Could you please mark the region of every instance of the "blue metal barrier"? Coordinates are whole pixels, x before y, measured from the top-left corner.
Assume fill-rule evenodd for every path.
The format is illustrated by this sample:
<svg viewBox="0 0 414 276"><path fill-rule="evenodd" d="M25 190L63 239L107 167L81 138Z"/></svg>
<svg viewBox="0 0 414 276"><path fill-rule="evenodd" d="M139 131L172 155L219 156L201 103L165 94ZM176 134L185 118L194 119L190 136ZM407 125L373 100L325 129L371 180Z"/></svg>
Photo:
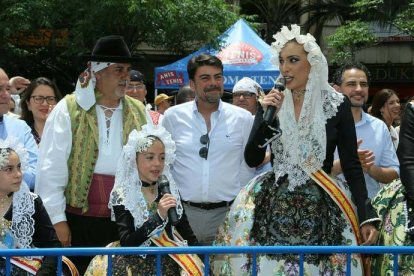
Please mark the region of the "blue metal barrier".
<svg viewBox="0 0 414 276"><path fill-rule="evenodd" d="M144 254L157 256L157 275L161 275L161 256L168 254L200 254L204 255L205 273L207 276L210 269L209 264L209 256L219 254L251 254L253 258L252 275L256 275L256 258L257 254L298 254L300 257L300 275L303 275L304 271L303 266L305 254L323 254L342 253L347 255L347 275L350 275L350 257L352 253L367 254L384 254L386 253L394 255L394 275L398 275L398 254L414 254L414 246L201 246L195 247L145 247L81 248L25 249L0 249L0 256L6 257L6 273L10 276L10 257L15 256L58 256L58 275L61 275L62 269L62 256L77 256L108 255L108 275L112 275L112 266L111 255L140 255Z"/></svg>

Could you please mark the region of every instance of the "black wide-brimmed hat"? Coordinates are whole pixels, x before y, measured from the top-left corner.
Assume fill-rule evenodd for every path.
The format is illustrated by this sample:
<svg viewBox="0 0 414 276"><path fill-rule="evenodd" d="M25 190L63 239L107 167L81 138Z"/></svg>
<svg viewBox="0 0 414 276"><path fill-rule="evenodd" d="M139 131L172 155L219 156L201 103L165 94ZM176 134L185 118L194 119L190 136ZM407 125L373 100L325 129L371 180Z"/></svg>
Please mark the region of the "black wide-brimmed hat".
<svg viewBox="0 0 414 276"><path fill-rule="evenodd" d="M80 56L84 59L89 61L112 62L118 63L127 62L139 61L143 59L143 56L132 56L129 49L122 36L115 35L112 35L99 38L95 45L93 50L91 54L87 54Z"/></svg>

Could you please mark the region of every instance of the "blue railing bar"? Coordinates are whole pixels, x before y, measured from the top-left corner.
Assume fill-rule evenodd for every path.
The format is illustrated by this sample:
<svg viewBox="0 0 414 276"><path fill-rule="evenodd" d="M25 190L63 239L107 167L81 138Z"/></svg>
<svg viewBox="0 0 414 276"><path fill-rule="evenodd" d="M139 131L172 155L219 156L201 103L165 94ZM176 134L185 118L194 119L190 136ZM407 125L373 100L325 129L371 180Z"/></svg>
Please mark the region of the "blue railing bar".
<svg viewBox="0 0 414 276"><path fill-rule="evenodd" d="M300 276L303 276L304 274L304 254L302 253L300 253L300 257L299 259L300 261L299 266L299 270Z"/></svg>
<svg viewBox="0 0 414 276"><path fill-rule="evenodd" d="M394 253L393 258L393 265L394 275L398 275L398 253Z"/></svg>
<svg viewBox="0 0 414 276"><path fill-rule="evenodd" d="M7 256L6 259L6 275L10 275L11 269L11 267L10 256Z"/></svg>
<svg viewBox="0 0 414 276"><path fill-rule="evenodd" d="M111 265L113 265L112 254L108 254L110 255L107 255L108 262L107 271L107 276L111 276L112 274L112 270L113 266Z"/></svg>
<svg viewBox="0 0 414 276"><path fill-rule="evenodd" d="M57 263L58 275L62 275L62 255L59 255L57 258Z"/></svg>
<svg viewBox="0 0 414 276"><path fill-rule="evenodd" d="M108 247L78 248L49 248L27 249L0 249L0 256L6 257L9 256L54 256L58 255L73 256L104 255L113 254L111 255L156 254L212 254L210 253L219 254L277 254L298 254L302 253L307 254L311 253L328 254L337 253L382 254L387 253L410 254L414 254L414 246L195 246L193 247L116 247L112 248Z"/></svg>
<svg viewBox="0 0 414 276"><path fill-rule="evenodd" d="M205 275L209 275L210 266L208 265L210 265L209 258L210 254L207 252L204 256L204 273Z"/></svg>
<svg viewBox="0 0 414 276"><path fill-rule="evenodd" d="M161 254L157 254L156 257L157 274L157 276L161 276L162 272L161 261Z"/></svg>
<svg viewBox="0 0 414 276"><path fill-rule="evenodd" d="M252 275L255 276L257 275L257 256L254 252L252 258Z"/></svg>
<svg viewBox="0 0 414 276"><path fill-rule="evenodd" d="M347 253L346 256L346 269L347 273L349 271L351 271L351 253Z"/></svg>

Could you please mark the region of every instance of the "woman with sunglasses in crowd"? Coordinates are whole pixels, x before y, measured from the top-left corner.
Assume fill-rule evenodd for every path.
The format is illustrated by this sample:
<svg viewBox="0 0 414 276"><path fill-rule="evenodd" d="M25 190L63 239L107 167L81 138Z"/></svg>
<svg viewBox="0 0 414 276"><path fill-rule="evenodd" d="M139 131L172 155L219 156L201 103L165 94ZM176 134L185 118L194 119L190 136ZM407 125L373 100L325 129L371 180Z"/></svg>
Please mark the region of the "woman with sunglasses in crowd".
<svg viewBox="0 0 414 276"><path fill-rule="evenodd" d="M43 77L39 77L31 82L29 86L25 90L22 95L21 104L21 119L25 121L31 127L33 135L38 145L40 143L45 123L48 116L62 96L55 83L47 78Z"/></svg>

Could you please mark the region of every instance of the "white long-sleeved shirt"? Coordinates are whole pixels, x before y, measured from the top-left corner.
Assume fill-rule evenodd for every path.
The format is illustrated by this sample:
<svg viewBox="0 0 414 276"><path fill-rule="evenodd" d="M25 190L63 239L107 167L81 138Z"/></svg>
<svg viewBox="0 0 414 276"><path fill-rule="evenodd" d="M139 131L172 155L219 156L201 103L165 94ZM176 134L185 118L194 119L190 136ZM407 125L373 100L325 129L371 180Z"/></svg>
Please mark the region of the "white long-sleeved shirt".
<svg viewBox="0 0 414 276"><path fill-rule="evenodd" d="M183 200L194 202L211 202L230 201L234 199L242 188L253 177L255 168L249 168L244 159L244 151L253 123L251 113L239 107L220 101L218 110L211 114L211 128L208 134L210 140L207 160L199 156L199 150L206 145L200 144L200 137L207 133L207 127L204 119L197 109L196 101L192 101L169 108L164 114L163 125L170 133L177 146L176 159L173 165L172 172Z"/></svg>
<svg viewBox="0 0 414 276"><path fill-rule="evenodd" d="M70 116L68 110L66 100L64 99L58 103L49 116L46 122L39 148L39 155L37 167L37 173L35 189L35 193L40 195L53 224L66 220L65 212L66 206L66 199L64 193L68 180L68 161L72 148L72 133ZM98 106L96 106L97 115L99 134L99 155L94 170L95 173L110 175L115 175L118 160L122 150L122 102L112 115L109 136L107 134L104 111Z"/></svg>

